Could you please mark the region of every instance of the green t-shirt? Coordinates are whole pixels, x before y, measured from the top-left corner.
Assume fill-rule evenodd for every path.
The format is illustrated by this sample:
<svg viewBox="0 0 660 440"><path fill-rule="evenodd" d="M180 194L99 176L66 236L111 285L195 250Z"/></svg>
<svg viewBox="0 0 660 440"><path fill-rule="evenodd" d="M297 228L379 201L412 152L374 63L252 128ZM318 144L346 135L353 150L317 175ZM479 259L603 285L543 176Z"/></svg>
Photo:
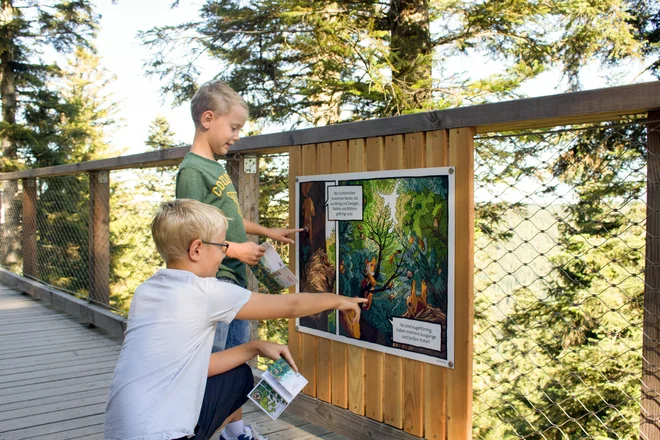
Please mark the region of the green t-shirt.
<svg viewBox="0 0 660 440"><path fill-rule="evenodd" d="M247 241L247 237L235 187L225 169L220 163L189 152L184 158L179 168L176 179L176 198L185 198L194 199L218 207L229 218L226 240L231 242L242 243ZM226 277L236 281L242 287L247 287L246 265L237 259L225 257L216 277Z"/></svg>

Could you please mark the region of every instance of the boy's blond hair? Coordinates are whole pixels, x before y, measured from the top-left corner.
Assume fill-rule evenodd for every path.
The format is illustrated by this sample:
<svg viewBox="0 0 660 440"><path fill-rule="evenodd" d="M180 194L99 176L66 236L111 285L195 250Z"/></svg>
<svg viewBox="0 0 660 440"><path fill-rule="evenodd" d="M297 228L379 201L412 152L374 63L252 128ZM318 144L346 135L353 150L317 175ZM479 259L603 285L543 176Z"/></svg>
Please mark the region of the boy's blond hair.
<svg viewBox="0 0 660 440"><path fill-rule="evenodd" d="M184 198L162 203L151 224L152 235L158 252L166 262L176 261L185 257L189 246L194 240L199 239L203 241L212 241L218 234L226 232L228 220L224 214L217 207L194 200Z"/></svg>
<svg viewBox="0 0 660 440"><path fill-rule="evenodd" d="M228 85L224 82L219 80L213 80L203 84L195 94L192 99L191 104L191 115L196 127L200 125L201 121L201 117L204 112L210 110L217 115L225 115L229 114L234 106L241 106L248 112L248 106L242 97Z"/></svg>

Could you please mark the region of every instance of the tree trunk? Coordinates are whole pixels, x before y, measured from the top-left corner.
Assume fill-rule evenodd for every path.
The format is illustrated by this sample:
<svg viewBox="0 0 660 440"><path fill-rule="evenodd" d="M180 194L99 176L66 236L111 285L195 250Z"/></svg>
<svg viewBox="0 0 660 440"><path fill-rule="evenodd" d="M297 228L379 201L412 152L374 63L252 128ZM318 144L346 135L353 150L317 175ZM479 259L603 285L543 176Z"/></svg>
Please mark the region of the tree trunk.
<svg viewBox="0 0 660 440"><path fill-rule="evenodd" d="M13 0L1 0L0 23L0 27L5 46L0 48L0 65L2 77L0 81L0 91L2 98L2 115L3 121L9 124L15 124L16 120L16 95L14 65L15 48L14 43L14 33L12 23L15 17L15 10L12 5ZM17 151L15 143L9 137L2 137L2 152L3 158L2 171L7 171L9 166L15 162Z"/></svg>
<svg viewBox="0 0 660 440"><path fill-rule="evenodd" d="M2 106L2 120L9 124L16 124L16 94L14 70L14 58L15 52L13 22L16 12L13 6L13 0L0 0L0 30L1 36L4 41L3 45L0 49L0 90ZM5 209L5 221L2 227L2 244L0 251L1 264L6 267L18 264L19 238L18 232L19 220L19 207L16 201L18 190L17 180L12 180L5 183L3 188L4 200L8 202L4 205ZM2 159L0 163L0 171L9 171L15 169L17 150L16 146L12 139L6 136L1 139Z"/></svg>
<svg viewBox="0 0 660 440"><path fill-rule="evenodd" d="M391 33L390 56L393 67L392 77L393 87L396 92L395 101L395 108L390 109L390 114L394 115L403 113L407 110L427 108L431 104L432 94L432 50L428 0L390 0L389 20Z"/></svg>

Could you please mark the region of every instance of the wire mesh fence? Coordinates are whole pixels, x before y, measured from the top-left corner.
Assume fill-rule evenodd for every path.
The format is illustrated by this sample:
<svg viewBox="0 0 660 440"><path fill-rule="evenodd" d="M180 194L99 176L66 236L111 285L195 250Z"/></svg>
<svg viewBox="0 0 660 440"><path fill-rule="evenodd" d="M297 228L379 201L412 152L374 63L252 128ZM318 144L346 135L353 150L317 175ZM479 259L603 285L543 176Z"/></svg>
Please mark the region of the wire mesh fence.
<svg viewBox="0 0 660 440"><path fill-rule="evenodd" d="M638 438L642 397L642 339L644 312L647 170L646 125L632 122L545 132L476 138L475 145L475 221L474 422L474 437L482 439L521 438L527 439ZM126 315L134 288L163 265L151 240L149 224L160 202L174 197L177 166L111 171L109 181L109 218L110 307ZM82 297L89 296L90 274L88 266L90 215L88 174L36 179L36 268L31 276ZM241 155L222 162L235 183L243 214L268 227L288 227L288 155L259 155L257 173L250 173ZM22 181L4 181L2 189L2 231L0 245L2 266L21 274L25 263L21 241L29 222L20 218L27 193ZM288 334L285 320L262 322L258 337L286 343ZM273 243L287 263L289 246Z"/></svg>
<svg viewBox="0 0 660 440"><path fill-rule="evenodd" d="M476 209L474 363L474 436L480 439L522 438L537 439L638 438L640 422L644 277L645 265L647 157L645 125L634 123L619 125L610 124L550 132L479 138L475 143L475 203Z"/></svg>
<svg viewBox="0 0 660 440"><path fill-rule="evenodd" d="M16 273L26 275L90 301L90 285L95 281L109 283L109 307L120 314L127 315L133 293L136 287L164 265L151 238L150 223L159 205L164 201L175 198L175 184L178 165L173 166L118 170L109 172L109 237L104 237L109 243L109 280L93 280L90 269L90 177L86 173L64 176L2 182L2 235L0 239L2 266ZM261 155L256 162L262 166L246 174L241 156L219 161L233 180L239 201L251 204L241 207L242 211L252 213L254 221L269 227L285 227L288 223L288 157L284 155ZM36 243L34 254L36 268L29 273L24 272L22 243L29 220L24 218L23 205L28 190L22 186L27 181L34 185L34 212L36 216L36 229L33 239ZM281 256L288 262L288 246L273 242ZM285 330L287 325L275 326Z"/></svg>

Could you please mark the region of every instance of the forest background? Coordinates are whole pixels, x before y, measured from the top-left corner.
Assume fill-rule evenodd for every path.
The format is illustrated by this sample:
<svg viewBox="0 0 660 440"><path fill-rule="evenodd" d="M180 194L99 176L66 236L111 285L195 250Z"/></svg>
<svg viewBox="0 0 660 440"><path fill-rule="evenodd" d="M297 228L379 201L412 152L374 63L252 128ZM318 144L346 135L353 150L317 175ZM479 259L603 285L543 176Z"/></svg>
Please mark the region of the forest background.
<svg viewBox="0 0 660 440"><path fill-rule="evenodd" d="M192 4L183 0L151 7L151 14L191 6L198 11L189 20L140 30L134 38L149 54L139 69L161 88L163 100L173 106L188 102L201 81L216 77L226 81L247 99L250 109L249 134L331 124L512 99L540 94L551 79L557 92L582 90L585 84L619 85L660 76L660 3L654 0L387 0L322 1L314 0L209 0ZM508 306L491 308L492 296L479 295L475 309L475 334L482 328L497 329L484 339L496 352L474 345L481 352L475 359L475 434L480 438L562 438L584 435L630 437L636 432L639 416L640 351L621 347L641 347L641 323L643 284L638 276L643 270L643 236L627 226L644 218L640 201L645 191L643 180L610 169L641 170L646 159L644 127L631 125L573 132L569 135L527 135L508 142L486 138L476 143L478 189L493 183L514 186L523 173L543 173L571 190L571 196L542 211L536 218L546 216L553 243L546 282L535 288L520 288L534 283L520 278L506 290L506 268L494 268L495 251L477 252L477 287L484 293L495 287ZM110 140L120 121L122 104L111 92L114 80L95 44L103 20L95 3L87 0L1 0L0 9L1 171L74 163L118 154ZM132 290L160 264L146 231L152 205L173 195L173 170L165 168L113 175L111 200L112 306L125 314ZM81 175L39 180L39 275L55 286L85 296L86 268L88 182ZM529 203L494 199L477 190L477 249L487 249L492 243L512 245L532 231L512 233L510 226L536 213ZM271 227L287 223L288 214L286 159L264 156L261 169L260 222ZM147 150L181 146L164 115L154 114L143 146L130 146ZM515 355L532 340L541 351L544 376L533 385L517 372L533 369L531 357ZM615 259L620 283L610 288L597 275ZM285 325L271 322L262 329L267 337L286 340ZM607 361L607 376L576 374ZM607 243L615 257L593 251L592 242ZM605 319L603 309L613 302L621 319ZM119 0L105 7L126 7L128 2ZM16 192L16 183L7 183L4 192ZM3 265L13 265L4 251ZM598 422L585 421L594 413Z"/></svg>

